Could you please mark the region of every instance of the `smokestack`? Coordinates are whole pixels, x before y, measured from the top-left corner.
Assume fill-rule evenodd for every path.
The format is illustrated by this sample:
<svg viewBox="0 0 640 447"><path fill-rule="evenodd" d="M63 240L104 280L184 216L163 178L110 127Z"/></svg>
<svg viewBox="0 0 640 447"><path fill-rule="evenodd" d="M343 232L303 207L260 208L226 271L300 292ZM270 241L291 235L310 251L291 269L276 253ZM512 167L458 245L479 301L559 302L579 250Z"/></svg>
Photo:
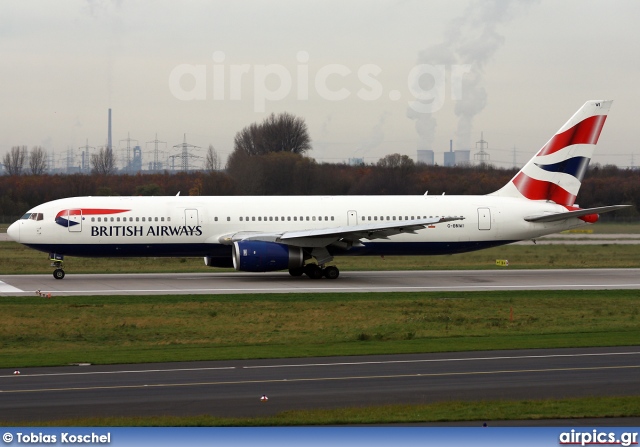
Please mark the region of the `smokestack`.
<svg viewBox="0 0 640 447"><path fill-rule="evenodd" d="M452 139L450 139L450 152L453 152L452 147Z"/></svg>
<svg viewBox="0 0 640 447"><path fill-rule="evenodd" d="M111 108L109 108L108 111L108 147L110 151L112 148L112 134L111 115Z"/></svg>

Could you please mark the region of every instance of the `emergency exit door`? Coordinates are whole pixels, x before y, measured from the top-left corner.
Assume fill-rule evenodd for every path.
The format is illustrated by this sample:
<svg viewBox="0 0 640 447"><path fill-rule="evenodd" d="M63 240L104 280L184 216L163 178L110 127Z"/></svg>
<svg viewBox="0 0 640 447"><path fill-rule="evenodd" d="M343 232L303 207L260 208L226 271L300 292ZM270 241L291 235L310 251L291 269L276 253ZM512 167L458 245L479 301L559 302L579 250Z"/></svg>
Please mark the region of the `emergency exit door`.
<svg viewBox="0 0 640 447"><path fill-rule="evenodd" d="M198 211L197 209L185 209L185 225L188 226L199 226Z"/></svg>
<svg viewBox="0 0 640 447"><path fill-rule="evenodd" d="M68 229L69 232L82 232L82 209L73 209L67 211Z"/></svg>
<svg viewBox="0 0 640 447"><path fill-rule="evenodd" d="M489 208L478 208L478 230L491 230L491 214Z"/></svg>

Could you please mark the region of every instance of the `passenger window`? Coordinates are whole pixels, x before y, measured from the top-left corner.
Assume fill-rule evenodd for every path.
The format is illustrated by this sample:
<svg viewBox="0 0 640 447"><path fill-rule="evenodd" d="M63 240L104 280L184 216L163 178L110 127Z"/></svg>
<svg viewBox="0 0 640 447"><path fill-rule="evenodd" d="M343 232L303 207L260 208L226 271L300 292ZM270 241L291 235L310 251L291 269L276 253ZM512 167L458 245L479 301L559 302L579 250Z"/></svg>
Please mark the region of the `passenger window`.
<svg viewBox="0 0 640 447"><path fill-rule="evenodd" d="M269 221L273 221L273 217L270 216L269 219Z"/></svg>
<svg viewBox="0 0 640 447"><path fill-rule="evenodd" d="M262 217L260 215L258 218L258 221L262 221Z"/></svg>
<svg viewBox="0 0 640 447"><path fill-rule="evenodd" d="M331 216L331 221L334 221L334 216Z"/></svg>
<svg viewBox="0 0 640 447"><path fill-rule="evenodd" d="M240 215L239 221L243 222L241 221L243 221L243 217L241 216Z"/></svg>
<svg viewBox="0 0 640 447"><path fill-rule="evenodd" d="M218 216L214 217L214 221L217 222L218 221L218 217L216 217Z"/></svg>
<svg viewBox="0 0 640 447"><path fill-rule="evenodd" d="M110 219L111 222L114 222L114 218L112 216Z"/></svg>
<svg viewBox="0 0 640 447"><path fill-rule="evenodd" d="M145 217L142 217L142 222L145 222Z"/></svg>
<svg viewBox="0 0 640 447"><path fill-rule="evenodd" d="M230 217L227 217L227 221L230 221L231 220Z"/></svg>
<svg viewBox="0 0 640 447"><path fill-rule="evenodd" d="M255 216L253 216L251 220L254 221L255 221Z"/></svg>
<svg viewBox="0 0 640 447"><path fill-rule="evenodd" d="M91 219L92 222L95 222L95 218L93 216Z"/></svg>
<svg viewBox="0 0 640 447"><path fill-rule="evenodd" d="M161 221L164 222L164 217L161 217Z"/></svg>
<svg viewBox="0 0 640 447"><path fill-rule="evenodd" d="M168 222L172 220L171 219L170 217L167 217L167 220ZM217 220L217 219L216 218L216 220Z"/></svg>
<svg viewBox="0 0 640 447"><path fill-rule="evenodd" d="M297 216L294 216L293 220L294 218L294 222L295 221L299 220L297 218Z"/></svg>

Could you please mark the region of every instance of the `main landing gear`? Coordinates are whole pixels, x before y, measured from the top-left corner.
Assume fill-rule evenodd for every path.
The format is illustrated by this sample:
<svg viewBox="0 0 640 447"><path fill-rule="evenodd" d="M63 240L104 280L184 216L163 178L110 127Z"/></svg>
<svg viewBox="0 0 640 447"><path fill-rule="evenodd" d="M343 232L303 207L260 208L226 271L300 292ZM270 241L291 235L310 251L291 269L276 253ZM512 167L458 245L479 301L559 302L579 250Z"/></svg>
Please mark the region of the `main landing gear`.
<svg viewBox="0 0 640 447"><path fill-rule="evenodd" d="M338 268L334 266L330 266L324 267L317 264L306 264L305 266L288 270L291 276L302 276L303 274L307 275L310 279L320 279L324 277L328 279L337 279L340 273Z"/></svg>
<svg viewBox="0 0 640 447"><path fill-rule="evenodd" d="M50 253L49 256L51 262L51 266L55 268L53 275L54 278L59 280L65 278L65 273L63 267L64 256L54 253Z"/></svg>

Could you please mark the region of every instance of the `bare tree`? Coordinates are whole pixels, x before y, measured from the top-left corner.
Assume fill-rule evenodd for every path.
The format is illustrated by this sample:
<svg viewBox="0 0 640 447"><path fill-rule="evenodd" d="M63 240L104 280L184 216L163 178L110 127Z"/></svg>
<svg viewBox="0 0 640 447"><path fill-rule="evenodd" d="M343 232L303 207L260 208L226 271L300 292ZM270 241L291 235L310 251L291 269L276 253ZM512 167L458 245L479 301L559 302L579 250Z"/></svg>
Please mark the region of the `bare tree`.
<svg viewBox="0 0 640 447"><path fill-rule="evenodd" d="M271 114L262 124L263 137L267 152L289 152L303 155L306 151L311 149L311 143L306 124L303 119L285 112L278 115Z"/></svg>
<svg viewBox="0 0 640 447"><path fill-rule="evenodd" d="M9 152L4 156L3 161L4 166L6 171L8 175L21 175L23 170L27 154L27 146L13 146Z"/></svg>
<svg viewBox="0 0 640 447"><path fill-rule="evenodd" d="M34 146L31 151L29 155L29 168L32 175L40 175L44 174L47 168L47 164L46 153L41 146Z"/></svg>
<svg viewBox="0 0 640 447"><path fill-rule="evenodd" d="M109 175L115 173L115 158L112 149L109 147L101 147L97 154L92 154L91 157L92 174Z"/></svg>
<svg viewBox="0 0 640 447"><path fill-rule="evenodd" d="M307 151L311 149L311 142L305 121L300 118L286 112L278 115L272 114L268 117L260 124L254 123L246 127L236 134L234 141L234 151L241 151L249 155L264 155L273 152L289 152L302 155Z"/></svg>
<svg viewBox="0 0 640 447"><path fill-rule="evenodd" d="M265 152L264 149L261 126L255 123L254 123L246 127L236 134L234 141L234 151L242 152L247 155L261 155Z"/></svg>
<svg viewBox="0 0 640 447"><path fill-rule="evenodd" d="M411 158L406 155L403 155L396 153L390 154L380 159L377 163L377 167L388 168L394 168L411 169L415 167L415 162Z"/></svg>
<svg viewBox="0 0 640 447"><path fill-rule="evenodd" d="M221 164L217 153L212 144L210 144L207 151L205 162L205 170L210 173L215 172L220 170L220 166Z"/></svg>

